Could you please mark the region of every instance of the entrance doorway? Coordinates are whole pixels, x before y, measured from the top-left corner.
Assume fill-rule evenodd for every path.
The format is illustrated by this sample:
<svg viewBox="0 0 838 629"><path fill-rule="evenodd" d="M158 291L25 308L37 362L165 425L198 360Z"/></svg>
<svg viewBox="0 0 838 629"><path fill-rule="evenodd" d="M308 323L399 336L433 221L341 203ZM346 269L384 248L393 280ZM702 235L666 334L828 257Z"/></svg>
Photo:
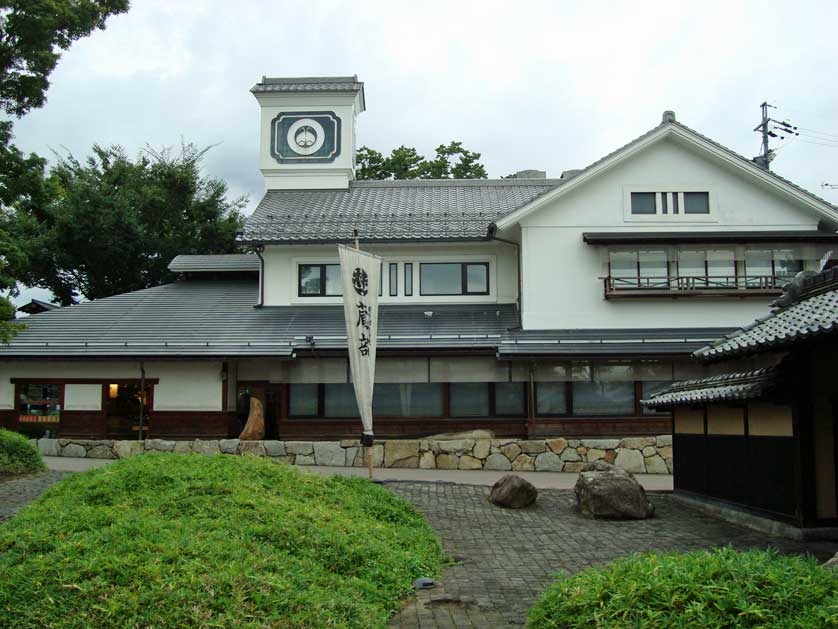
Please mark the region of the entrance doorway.
<svg viewBox="0 0 838 629"><path fill-rule="evenodd" d="M144 395L141 395L141 388L139 382L110 383L106 385L104 410L105 409L107 433L111 438L120 439L135 439L140 437L140 431L142 426L142 436L147 438L150 428L150 410L152 399L152 385L146 384ZM142 421L139 420L142 408Z"/></svg>

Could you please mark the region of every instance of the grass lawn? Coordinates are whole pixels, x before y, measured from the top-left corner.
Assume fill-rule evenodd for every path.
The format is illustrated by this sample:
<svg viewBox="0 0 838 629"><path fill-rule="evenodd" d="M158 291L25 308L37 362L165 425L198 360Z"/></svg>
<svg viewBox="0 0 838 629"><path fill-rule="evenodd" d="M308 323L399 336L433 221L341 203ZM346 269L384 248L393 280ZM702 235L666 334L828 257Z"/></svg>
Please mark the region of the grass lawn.
<svg viewBox="0 0 838 629"><path fill-rule="evenodd" d="M19 433L0 428L0 475L14 475L38 472L46 469L39 451L35 445L26 437Z"/></svg>
<svg viewBox="0 0 838 629"><path fill-rule="evenodd" d="M384 627L418 576L436 576L445 558L432 531L410 504L362 478L318 477L262 458L163 454L137 456L63 480L0 528L0 627L197 627Z"/></svg>
<svg viewBox="0 0 838 629"><path fill-rule="evenodd" d="M561 578L545 592L530 612L529 620L531 629L673 627L722 628L733 627L814 628L838 627L838 573L820 565L813 559L781 555L775 551L757 550L738 552L729 547L710 551L698 551L687 553L651 553L631 555L608 566L591 568L569 578Z"/></svg>

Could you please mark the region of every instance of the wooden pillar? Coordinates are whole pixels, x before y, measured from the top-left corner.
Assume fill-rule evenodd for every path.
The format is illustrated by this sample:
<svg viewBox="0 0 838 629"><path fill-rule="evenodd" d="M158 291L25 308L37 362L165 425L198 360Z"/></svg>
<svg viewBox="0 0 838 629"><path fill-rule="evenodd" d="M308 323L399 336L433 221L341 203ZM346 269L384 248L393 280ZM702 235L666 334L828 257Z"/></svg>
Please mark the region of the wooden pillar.
<svg viewBox="0 0 838 629"><path fill-rule="evenodd" d="M531 438L535 432L535 383L534 379L535 369L534 363L530 361L529 368L529 378L527 384L527 424L526 437Z"/></svg>

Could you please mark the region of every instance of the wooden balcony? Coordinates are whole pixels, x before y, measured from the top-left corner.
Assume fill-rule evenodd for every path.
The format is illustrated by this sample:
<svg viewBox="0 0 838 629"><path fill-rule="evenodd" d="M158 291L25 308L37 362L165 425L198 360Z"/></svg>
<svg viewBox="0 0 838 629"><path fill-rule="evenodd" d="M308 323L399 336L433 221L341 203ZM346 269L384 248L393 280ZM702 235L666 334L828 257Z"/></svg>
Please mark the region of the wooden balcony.
<svg viewBox="0 0 838 629"><path fill-rule="evenodd" d="M791 278L785 276L763 275L712 275L690 276L675 275L663 276L616 276L610 275L602 278L604 286L604 295L606 299L669 298L694 298L698 297L721 298L758 298L775 297L782 294L782 288Z"/></svg>

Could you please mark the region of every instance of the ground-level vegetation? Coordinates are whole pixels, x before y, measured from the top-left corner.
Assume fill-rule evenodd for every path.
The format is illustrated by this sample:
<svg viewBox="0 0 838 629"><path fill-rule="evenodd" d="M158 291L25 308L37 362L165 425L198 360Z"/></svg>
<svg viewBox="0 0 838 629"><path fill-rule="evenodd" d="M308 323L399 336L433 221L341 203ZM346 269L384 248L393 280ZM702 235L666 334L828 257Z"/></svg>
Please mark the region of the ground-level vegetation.
<svg viewBox="0 0 838 629"><path fill-rule="evenodd" d="M819 565L814 559L782 555L772 550L756 550L739 552L729 548L683 553L652 553L631 555L608 566L591 568L569 578L561 578L544 593L528 616L532 629L608 627L612 628L645 627L774 627L817 628L838 626L838 573Z"/></svg>
<svg viewBox="0 0 838 629"><path fill-rule="evenodd" d="M41 456L36 446L27 438L19 433L0 428L0 475L13 475L39 472L46 469Z"/></svg>
<svg viewBox="0 0 838 629"><path fill-rule="evenodd" d="M65 479L0 528L0 627L174 626L383 627L419 576L436 576L444 559L432 529L408 503L364 479L316 476L260 458L162 454L145 454Z"/></svg>

